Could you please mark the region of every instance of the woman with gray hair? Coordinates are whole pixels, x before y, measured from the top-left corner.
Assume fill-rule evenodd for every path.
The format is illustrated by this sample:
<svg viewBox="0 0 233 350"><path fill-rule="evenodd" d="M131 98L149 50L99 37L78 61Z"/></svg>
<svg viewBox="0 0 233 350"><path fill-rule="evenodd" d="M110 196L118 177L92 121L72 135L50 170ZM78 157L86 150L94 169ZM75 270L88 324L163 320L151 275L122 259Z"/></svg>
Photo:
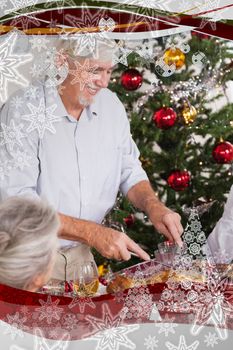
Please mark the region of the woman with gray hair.
<svg viewBox="0 0 233 350"><path fill-rule="evenodd" d="M23 197L11 197L0 204L0 283L21 289L32 291L36 291L48 281L52 270L57 249L57 234L59 227L59 221L56 212L46 204L39 200L35 200Z"/></svg>

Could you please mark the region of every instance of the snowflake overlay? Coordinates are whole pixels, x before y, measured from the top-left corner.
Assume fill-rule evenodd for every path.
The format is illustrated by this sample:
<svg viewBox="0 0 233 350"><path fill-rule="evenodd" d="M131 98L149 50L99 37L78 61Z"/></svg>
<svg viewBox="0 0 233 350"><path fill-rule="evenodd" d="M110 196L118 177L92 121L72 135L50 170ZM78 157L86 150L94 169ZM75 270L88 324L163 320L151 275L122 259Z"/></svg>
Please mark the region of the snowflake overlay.
<svg viewBox="0 0 233 350"><path fill-rule="evenodd" d="M153 338L150 334L146 339L145 337L145 341L144 344L147 350L153 350L158 347L158 339L157 341L156 336L153 336Z"/></svg>
<svg viewBox="0 0 233 350"><path fill-rule="evenodd" d="M74 297L71 302L68 306L71 309L77 306L78 305L81 313L84 313L86 305L92 308L93 310L96 307L94 303L90 297Z"/></svg>
<svg viewBox="0 0 233 350"><path fill-rule="evenodd" d="M57 133L56 132L55 127L54 129L53 123L61 121L61 117L60 117L53 115L54 110L57 108L57 105L55 104L47 108L45 106L42 100L41 99L39 106L36 106L30 103L26 104L31 113L22 116L22 119L26 120L30 122L30 124L26 131L29 133L33 131L33 130L37 130L40 139L42 139L46 130L50 131L53 134Z"/></svg>
<svg viewBox="0 0 233 350"><path fill-rule="evenodd" d="M217 333L210 333L209 331L208 335L205 335L205 339L204 342L205 342L207 347L212 347L212 348L216 345L218 344L218 338L216 334Z"/></svg>
<svg viewBox="0 0 233 350"><path fill-rule="evenodd" d="M14 148L15 145L22 146L23 146L21 139L26 137L26 134L25 134L21 131L23 127L23 124L15 125L15 124L14 120L11 120L9 126L4 124L5 123L1 123L1 129L4 131L0 132L0 144L1 146L5 145L9 145L9 149L11 153L12 152Z"/></svg>
<svg viewBox="0 0 233 350"><path fill-rule="evenodd" d="M19 312L17 312L13 315L7 315L7 317L6 324L4 324L6 327L4 334L10 334L12 340L14 340L17 336L24 337L24 335L22 329L26 330L28 328L23 324L25 323L27 319L25 316L21 317L20 316Z"/></svg>
<svg viewBox="0 0 233 350"><path fill-rule="evenodd" d="M34 341L34 345L33 349L36 350L64 350L68 349L69 341L70 337L68 333L63 334L60 340L58 341L54 344L50 346L48 344L45 338L44 337L43 333L40 328L36 328L35 331ZM26 350L16 345L12 345L10 348L10 350Z"/></svg>
<svg viewBox="0 0 233 350"><path fill-rule="evenodd" d="M18 35L14 32L9 34L7 38L0 46L0 99L2 102L6 102L8 91L8 83L13 82L24 86L28 85L28 81L18 72L17 68L23 64L24 64L32 59L32 56L29 54L17 54L17 55L13 53L16 43Z"/></svg>
<svg viewBox="0 0 233 350"><path fill-rule="evenodd" d="M39 55L37 61L36 59L31 67L30 72L33 78L37 78L40 83L50 87L56 86L62 83L66 78L68 74L69 70L68 64L65 56L62 50L57 51L55 47L51 47L44 52Z"/></svg>
<svg viewBox="0 0 233 350"><path fill-rule="evenodd" d="M71 82L71 84L74 84L79 83L80 85L80 90L82 91L86 85L92 85L93 81L98 79L100 75L96 74L97 65L91 66L90 65L90 61L89 59L85 59L84 63L82 64L77 61L74 61L75 67L75 69L74 70L70 69L70 74L74 76L74 77Z"/></svg>
<svg viewBox="0 0 233 350"><path fill-rule="evenodd" d="M40 321L44 319L46 320L47 324L52 324L53 319L58 320L60 320L61 316L62 312L63 314L63 309L56 306L59 304L59 300L58 299L53 302L50 295L49 294L47 301L44 301L40 299L39 302L41 305L41 307L35 309L36 313L37 315L38 313L39 319Z"/></svg>
<svg viewBox="0 0 233 350"><path fill-rule="evenodd" d="M166 314L164 318L162 323L157 323L156 322L155 327L159 327L158 334L163 334L164 332L165 337L168 337L170 333L173 334L175 334L175 332L174 328L178 326L179 325L172 322L174 322L174 318L169 318L167 314Z"/></svg>
<svg viewBox="0 0 233 350"><path fill-rule="evenodd" d="M217 21L221 21L223 19L222 14L227 9L223 9L220 11L214 12L216 11L211 12L210 17L207 16L201 17L200 29L202 29L207 25L209 24L212 30L215 31L216 31L216 23ZM206 0L205 2L201 3L198 2L195 4L198 8L201 13L209 12L210 11L220 7L220 0Z"/></svg>
<svg viewBox="0 0 233 350"><path fill-rule="evenodd" d="M47 49L47 45L49 42L49 41L46 37L46 35L41 35L41 34L39 35L33 35L32 38L29 39L30 44L31 42L32 49L36 49L39 53L40 52L44 49L45 50Z"/></svg>
<svg viewBox="0 0 233 350"><path fill-rule="evenodd" d="M106 36L106 32L114 30L115 25L114 21L107 17L106 19L105 12L102 8L94 13L92 13L86 4L82 2L82 7L81 18L68 14L65 15L65 19L75 28L79 28L81 32L73 36L77 44L75 54L81 56L92 53L95 58L98 58L98 41L103 41L107 43L110 41ZM93 32L93 28L97 28L97 32ZM70 36L68 34L68 39Z"/></svg>
<svg viewBox="0 0 233 350"><path fill-rule="evenodd" d="M166 345L169 350L196 350L199 345L199 341L196 341L189 346L186 345L185 337L182 335L181 335L179 340L179 344L180 345L176 346L173 344L169 342L166 342Z"/></svg>
<svg viewBox="0 0 233 350"><path fill-rule="evenodd" d="M132 278L135 282L134 287L129 289L126 296L124 301L123 312L123 317L126 319L135 319L139 320L143 318L149 319L154 305L153 300L146 283L143 273L138 266L138 268L133 275Z"/></svg>
<svg viewBox="0 0 233 350"><path fill-rule="evenodd" d="M89 315L84 318L88 320L93 327L93 331L98 332L91 339L97 340L97 345L95 349L98 350L106 350L104 349L113 350L119 350L120 345L121 345L130 349L136 349L136 345L128 338L127 334L134 331L139 329L139 325L122 325L122 320L119 314L113 316L107 304L105 302L102 306L102 318L97 318Z"/></svg>

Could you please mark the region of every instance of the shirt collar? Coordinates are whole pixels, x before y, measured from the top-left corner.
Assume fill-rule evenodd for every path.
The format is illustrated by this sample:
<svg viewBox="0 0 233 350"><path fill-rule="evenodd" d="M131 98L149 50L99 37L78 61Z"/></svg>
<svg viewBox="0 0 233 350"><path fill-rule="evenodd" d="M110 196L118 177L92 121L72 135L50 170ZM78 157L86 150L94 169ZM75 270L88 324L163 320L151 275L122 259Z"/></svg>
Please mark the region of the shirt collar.
<svg viewBox="0 0 233 350"><path fill-rule="evenodd" d="M77 121L73 116L69 114L64 105L60 95L56 87L49 87L45 86L45 94L47 105L49 99L49 105L56 104L57 107L55 112L57 116L62 117L66 117L69 121L73 122L77 122ZM98 116L97 107L97 101L98 99L96 95L91 105L85 108L88 119L95 118Z"/></svg>

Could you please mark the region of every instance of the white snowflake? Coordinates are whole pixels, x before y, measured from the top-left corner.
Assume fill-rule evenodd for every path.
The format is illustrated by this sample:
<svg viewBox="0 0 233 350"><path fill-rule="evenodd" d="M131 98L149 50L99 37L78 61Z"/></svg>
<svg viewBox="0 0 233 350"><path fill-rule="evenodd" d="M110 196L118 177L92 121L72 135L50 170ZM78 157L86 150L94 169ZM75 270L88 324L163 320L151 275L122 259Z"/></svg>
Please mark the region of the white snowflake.
<svg viewBox="0 0 233 350"><path fill-rule="evenodd" d="M18 96L14 96L11 101L10 104L10 106L14 109L18 109L23 106L24 102L22 97Z"/></svg>
<svg viewBox="0 0 233 350"><path fill-rule="evenodd" d="M78 321L76 317L76 315L70 313L66 313L63 317L62 319L62 323L66 329L70 331L76 329L77 327Z"/></svg>
<svg viewBox="0 0 233 350"><path fill-rule="evenodd" d="M34 78L38 78L44 73L44 69L43 69L42 65L40 65L37 63L32 63L34 64L30 67L29 71L33 79Z"/></svg>
<svg viewBox="0 0 233 350"><path fill-rule="evenodd" d="M86 85L92 85L93 81L97 79L98 79L99 75L97 74L96 73L97 66L96 65L92 66L90 65L90 61L89 59L85 59L84 63L82 64L77 61L74 61L75 67L75 69L74 70L70 69L70 74L74 76L74 77L71 82L71 84L74 84L79 83L80 85L80 90L83 90Z"/></svg>
<svg viewBox="0 0 233 350"><path fill-rule="evenodd" d="M24 15L26 16L19 16L13 19L10 23L11 26L16 27L20 26L22 29L26 30L32 27L32 25L36 26L40 26L40 21L32 14L29 15L31 16Z"/></svg>
<svg viewBox="0 0 233 350"><path fill-rule="evenodd" d="M190 224L190 228L192 232L196 233L200 231L202 227L202 226L200 222L201 221L194 220L196 221L192 221Z"/></svg>
<svg viewBox="0 0 233 350"><path fill-rule="evenodd" d="M38 87L31 85L25 90L24 96L27 100L36 99L39 97L39 91Z"/></svg>
<svg viewBox="0 0 233 350"><path fill-rule="evenodd" d="M28 167L30 166L30 162L29 161L33 158L25 151L16 150L16 151L13 155L14 160L13 162L13 166L17 169L18 167L21 171L22 170L26 167Z"/></svg>
<svg viewBox="0 0 233 350"><path fill-rule="evenodd" d="M91 338L97 340L97 345L95 349L98 350L106 350L104 349L113 350L119 350L120 345L121 345L130 349L135 349L136 347L134 343L128 338L127 334L134 331L139 329L139 325L121 325L122 320L119 315L113 316L107 304L105 302L102 306L102 318L97 318L90 315L86 316L86 320L88 320L93 327L93 332L98 332Z"/></svg>
<svg viewBox="0 0 233 350"><path fill-rule="evenodd" d="M46 50L48 45L49 41L46 37L46 35L42 35L40 34L38 35L33 35L31 39L29 39L30 44L31 42L32 48L32 49L36 49L39 52L44 49Z"/></svg>
<svg viewBox="0 0 233 350"><path fill-rule="evenodd" d="M151 337L151 335L149 335L146 339L145 337L145 341L144 344L147 350L153 350L158 347L158 339L157 341L156 336Z"/></svg>
<svg viewBox="0 0 233 350"><path fill-rule="evenodd" d="M35 332L35 335L33 339L34 341L34 345L33 349L36 350L65 350L68 348L70 337L68 333L63 333L65 334L60 335L60 339L55 343L53 342L51 346L50 346L46 340L42 331L38 328L36 328L34 334ZM16 345L12 345L10 348L10 350L26 350Z"/></svg>
<svg viewBox="0 0 233 350"><path fill-rule="evenodd" d="M58 10L58 14L62 14L64 12L64 8L65 4L67 6L73 7L71 6L75 7L76 5L76 3L72 0L57 0L50 2L51 1L47 1L44 5L44 7L48 9L52 5L53 8L57 8L55 9Z"/></svg>
<svg viewBox="0 0 233 350"><path fill-rule="evenodd" d="M47 87L56 86L62 83L66 78L68 74L69 70L67 59L67 55L62 51L64 50L57 51L55 47L51 47L41 53L36 61L31 67L30 70L32 76L38 79L40 83L46 85Z"/></svg>
<svg viewBox="0 0 233 350"><path fill-rule="evenodd" d="M121 1L122 4L127 3L127 4L136 6L135 8L139 7L138 8L138 12L146 16L148 15L152 15L151 14L150 8L151 9L162 11L166 11L170 12L171 10L169 4L170 4L172 0L155 0L157 1L151 0L125 0Z"/></svg>
<svg viewBox="0 0 233 350"><path fill-rule="evenodd" d="M75 53L77 55L86 55L86 53L93 53L94 57L98 58L98 41L106 41L106 36L105 31L101 31L97 33L93 33L93 28L98 28L100 23L101 19L105 18L105 11L102 7L94 13L90 11L87 5L84 2L82 5L81 17L77 17L70 14L66 14L65 19L69 23L75 28L79 28L79 34L75 36L76 45L77 49Z"/></svg>
<svg viewBox="0 0 233 350"><path fill-rule="evenodd" d="M3 10L7 5L7 0L1 0L0 5L0 9Z"/></svg>
<svg viewBox="0 0 233 350"><path fill-rule="evenodd" d="M14 340L17 336L24 337L23 331L21 330L25 329L25 327L24 323L25 323L27 319L25 316L21 317L20 316L19 312L17 312L13 315L7 315L7 318L6 323L7 321L5 332L4 330L4 334L10 334L11 338Z"/></svg>
<svg viewBox="0 0 233 350"><path fill-rule="evenodd" d="M179 341L179 345L177 346L169 342L166 342L166 345L169 350L196 350L199 345L199 341L196 341L191 344L192 345L187 346L186 343L185 337L182 335L181 334Z"/></svg>
<svg viewBox="0 0 233 350"><path fill-rule="evenodd" d="M113 31L116 25L115 21L110 17L106 18L101 18L99 22L98 26L100 30L100 31L104 31L108 32Z"/></svg>
<svg viewBox="0 0 233 350"><path fill-rule="evenodd" d="M71 302L68 306L71 309L78 305L81 313L84 313L86 305L92 308L93 310L96 307L94 303L90 297L74 297Z"/></svg>
<svg viewBox="0 0 233 350"><path fill-rule="evenodd" d="M16 42L18 35L15 33L10 33L4 41L0 46L0 99L3 103L7 99L8 89L8 82L13 82L24 86L28 84L28 81L18 72L17 68L28 61L33 57L29 54L17 54L17 55L13 53Z"/></svg>
<svg viewBox="0 0 233 350"><path fill-rule="evenodd" d="M188 244L189 243L193 242L194 239L193 234L191 231L186 231L184 234L185 240Z"/></svg>
<svg viewBox="0 0 233 350"><path fill-rule="evenodd" d="M9 160L4 160L6 161L1 160L0 167L0 179L1 181L5 180L6 177L9 176L10 172L13 168L13 165L11 161Z"/></svg>
<svg viewBox="0 0 233 350"><path fill-rule="evenodd" d="M21 139L26 137L26 135L21 131L23 128L23 124L15 125L15 124L14 120L11 120L9 126L3 123L1 123L2 132L0 132L0 145L9 145L10 152L11 151L13 151L14 146L23 146Z"/></svg>
<svg viewBox="0 0 233 350"><path fill-rule="evenodd" d="M57 133L56 132L55 127L54 129L53 123L62 121L61 120L61 118L52 114L57 107L57 105L55 104L51 106L46 108L42 100L41 99L39 106L31 105L33 104L29 103L27 105L31 113L32 114L27 114L22 116L22 119L29 121L31 123L27 129L27 132L30 132L34 130L37 130L40 139L42 139L46 130L50 131L53 134Z"/></svg>
<svg viewBox="0 0 233 350"><path fill-rule="evenodd" d="M53 320L53 319L58 320L60 320L61 316L62 312L63 314L63 309L56 306L59 304L59 300L58 299L53 302L50 295L47 300L48 301L45 301L40 299L39 302L41 305L41 307L35 309L37 315L38 313L39 315L39 319L40 321L44 319L46 320L47 324L51 324Z"/></svg>
<svg viewBox="0 0 233 350"><path fill-rule="evenodd" d="M12 4L15 7L12 9L16 10L22 8L33 6L37 3L37 0L10 0Z"/></svg>
<svg viewBox="0 0 233 350"><path fill-rule="evenodd" d="M201 248L199 244L195 242L190 244L188 249L189 249L190 254L195 255L193 256L198 255L201 253Z"/></svg>
<svg viewBox="0 0 233 350"><path fill-rule="evenodd" d="M202 3L197 2L195 3L196 7L198 7L199 10L201 15L201 22L199 28L202 29L207 25L210 25L211 28L214 32L216 29L216 22L222 20L222 13L228 9L222 9L217 11L213 11L216 9L220 7L220 0L207 0L204 2L200 2ZM205 14L211 12L209 11L213 10L210 17L206 17ZM203 12L203 16L202 14Z"/></svg>
<svg viewBox="0 0 233 350"><path fill-rule="evenodd" d="M145 42L144 42L135 50L137 54L146 59L147 60L152 58L153 54L153 50L154 42L152 41L147 41Z"/></svg>
<svg viewBox="0 0 233 350"><path fill-rule="evenodd" d="M175 334L175 332L174 328L178 326L177 324L173 323L174 322L174 318L169 318L167 314L166 314L164 318L162 323L156 323L155 326L159 328L158 333L159 334L163 334L164 332L165 337L168 337L169 333L174 334Z"/></svg>
<svg viewBox="0 0 233 350"><path fill-rule="evenodd" d="M126 314L126 318L129 319L133 318L137 319L142 317L143 318L149 318L149 316L152 310L153 306L152 296L149 291L148 288L144 287L135 287L131 289L129 289L127 296L126 295L124 306L127 307L128 311Z"/></svg>
<svg viewBox="0 0 233 350"><path fill-rule="evenodd" d="M120 41L117 45L116 49L113 56L113 63L115 64L120 63L126 66L128 66L128 63L127 58L132 52L132 50L124 46L123 42Z"/></svg>
<svg viewBox="0 0 233 350"><path fill-rule="evenodd" d="M205 342L207 347L209 347L209 346L213 348L214 346L218 344L218 339L219 339L216 334L217 333L210 333L209 331L208 335L205 335L205 339L204 342Z"/></svg>

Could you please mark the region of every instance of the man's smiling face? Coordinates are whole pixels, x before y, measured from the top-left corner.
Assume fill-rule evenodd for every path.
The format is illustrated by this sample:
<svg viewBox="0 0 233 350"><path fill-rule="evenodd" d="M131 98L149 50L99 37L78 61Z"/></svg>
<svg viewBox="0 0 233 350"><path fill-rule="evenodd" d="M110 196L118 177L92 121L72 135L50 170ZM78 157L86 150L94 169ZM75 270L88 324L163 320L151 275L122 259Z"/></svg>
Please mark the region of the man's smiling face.
<svg viewBox="0 0 233 350"><path fill-rule="evenodd" d="M106 88L108 86L111 76L112 71L114 67L112 61L110 60L105 61L100 59L88 58L77 58L79 59L69 60L70 74L70 79L71 83L74 87L74 92L82 106L87 106L91 104L95 96L102 88Z"/></svg>

